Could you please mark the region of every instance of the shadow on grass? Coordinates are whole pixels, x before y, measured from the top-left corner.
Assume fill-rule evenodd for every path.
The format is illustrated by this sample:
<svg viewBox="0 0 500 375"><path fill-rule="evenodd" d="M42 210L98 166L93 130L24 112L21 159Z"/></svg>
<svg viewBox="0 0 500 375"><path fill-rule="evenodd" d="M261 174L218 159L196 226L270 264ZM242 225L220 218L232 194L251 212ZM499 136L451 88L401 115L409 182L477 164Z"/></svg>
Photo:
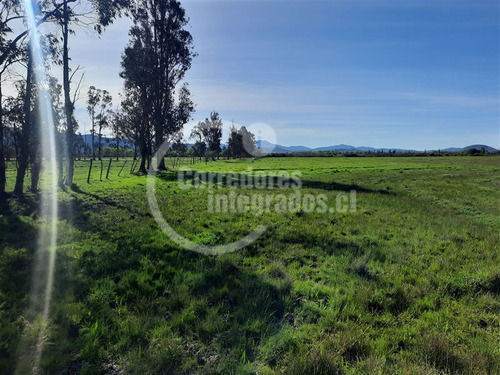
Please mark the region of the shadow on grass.
<svg viewBox="0 0 500 375"><path fill-rule="evenodd" d="M317 189L320 190L350 192L354 190L361 193L369 193L387 195L396 195L393 192L381 189L373 189L356 184L345 184L337 182L329 182L305 179L300 181L303 188ZM193 171L189 174L183 175L183 183L191 184L196 182L196 177L203 175L209 181L222 187L228 187L234 181L246 181L250 175L235 173L217 173ZM265 177L272 188L279 189L283 186L292 186L296 184L297 180L285 178L276 175ZM170 172L159 172L156 177L166 182L180 181L176 172L168 171Z"/></svg>
<svg viewBox="0 0 500 375"><path fill-rule="evenodd" d="M303 187L307 188L324 190L329 191L338 191L349 192L354 190L360 193L370 193L386 195L395 195L394 193L387 190L379 189L373 189L369 188L356 184L345 184L334 182L329 182L309 180L303 180Z"/></svg>
<svg viewBox="0 0 500 375"><path fill-rule="evenodd" d="M113 210L125 210L136 215L134 210L111 199L76 188L74 192L67 192L72 197L60 201L60 217L82 232L75 241L78 251L66 253L63 248L58 253L54 296L52 306L52 325L50 339L58 342L57 348L52 347L44 353L44 370L48 373L80 372L99 373L109 365L109 358L119 346L119 357L130 362L130 366L151 373L183 373L188 358L192 359L192 369L202 366L216 373L227 373L241 364L242 352L248 362L255 360L258 354L258 345L263 338L278 331L282 323L289 289L281 289L231 260L231 257L214 258L193 253L174 247L165 247L164 241L155 242L155 231L150 231L149 219L144 217L144 213L131 223L137 231L125 235L109 217L113 215ZM14 305L7 304L8 315L0 313L3 327L10 325L23 314L29 292L32 260L36 244L37 232L36 227L26 223L22 217L35 214L38 206L35 196L22 203L14 200L3 208L0 224L0 239L14 248L8 260L2 252L0 262L4 275L0 276L1 290ZM0 356L0 366L12 374L15 363L15 352L21 332L20 328L7 334L3 332L9 350ZM166 326L171 336L163 349L153 345L151 341L155 331ZM89 210L95 210L95 201L103 204L99 209L110 210L111 215L90 215ZM176 348L177 341L187 343ZM92 330L97 321L99 329ZM20 252L26 246L30 251ZM129 238L136 234L142 238Z"/></svg>
<svg viewBox="0 0 500 375"><path fill-rule="evenodd" d="M23 220L21 216L36 213L37 204L30 197L26 197L21 200L9 199L0 203L0 312L0 336L1 340L0 361L0 367L3 373L9 374L14 372L17 349L21 335L23 326L20 319L28 307L32 268L34 255L37 242L37 230L29 221L30 219Z"/></svg>
<svg viewBox="0 0 500 375"><path fill-rule="evenodd" d="M114 209L119 209L128 212L131 220L143 217L153 217L149 212L141 212L130 207L133 205L124 205L111 198L98 195L84 190L75 185L69 195L71 196L71 200L66 202L60 202L59 215L61 219L67 220L78 228L87 231L100 231L100 226L98 222L92 222L86 212L92 212L96 210L93 200L105 206L104 210L109 208Z"/></svg>

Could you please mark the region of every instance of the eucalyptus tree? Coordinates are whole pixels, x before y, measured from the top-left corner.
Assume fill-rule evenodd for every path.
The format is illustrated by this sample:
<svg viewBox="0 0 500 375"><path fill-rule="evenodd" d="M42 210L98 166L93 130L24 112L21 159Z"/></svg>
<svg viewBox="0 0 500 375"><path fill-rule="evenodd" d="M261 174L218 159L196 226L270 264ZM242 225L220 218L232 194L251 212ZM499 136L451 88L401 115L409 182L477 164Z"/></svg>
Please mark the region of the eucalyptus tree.
<svg viewBox="0 0 500 375"><path fill-rule="evenodd" d="M181 83L195 55L192 36L186 29L189 21L184 9L178 0L158 0L146 2L138 1L133 3L137 6L131 10L133 25L129 31L130 41L123 54L121 76L124 80L124 100L121 107L130 116L140 115L137 136L141 157L140 172L145 173L150 166L151 155L154 147L158 148L166 141L172 142L178 133L189 120L194 108L187 85ZM158 169L165 169L164 159L160 158L157 165Z"/></svg>
<svg viewBox="0 0 500 375"><path fill-rule="evenodd" d="M223 123L220 117L218 112L215 111L211 113L210 118L207 118L203 121L198 123L192 130L191 137L197 139L202 139L206 143L207 147L207 152L210 152L211 158L214 159L220 153L221 149L221 144Z"/></svg>
<svg viewBox="0 0 500 375"><path fill-rule="evenodd" d="M119 129L120 134L126 139L130 140L134 146L134 162L137 158L137 150L139 149L141 142L141 134L143 121L141 115L142 111L135 101L132 92L128 92L125 98L121 101L119 110L116 111L114 120L116 125Z"/></svg>
<svg viewBox="0 0 500 375"><path fill-rule="evenodd" d="M4 122L3 93L2 88L5 77L10 67L16 63L22 57L22 49L18 48L18 41L24 37L22 35L17 42L15 39L10 38L14 31L12 25L18 20L22 19L21 4L19 0L3 0L0 9L0 199L4 199L6 182L6 170L4 140Z"/></svg>
<svg viewBox="0 0 500 375"><path fill-rule="evenodd" d="M177 0L157 0L153 1L135 1L136 6L131 13L134 24L133 29L133 38L141 40L147 47L151 55L145 60L148 79L148 89L151 99L151 118L154 135L154 142L157 148L165 141L172 141L174 136L184 124L177 116L178 112L178 104L185 104L186 95L189 96L189 90L182 86L179 90L180 97L176 104L176 89L191 66L192 60L195 55L192 36L187 29L189 19L186 14L185 10ZM166 169L162 158L156 166L160 169Z"/></svg>
<svg viewBox="0 0 500 375"><path fill-rule="evenodd" d="M32 129L31 107L33 92L33 65L31 55L28 51L26 82L26 86L24 94L23 111L23 116L24 116L21 134L20 145L20 153L18 167L14 189L14 193L18 195L23 195L24 181L29 162L29 148L30 144L29 140Z"/></svg>
<svg viewBox="0 0 500 375"><path fill-rule="evenodd" d="M146 165L148 163L151 152L151 143L153 132L151 106L152 108L153 97L152 82L153 78L150 70L152 55L152 34L150 28L144 28L134 25L129 32L130 38L129 42L123 54L121 64L122 68L120 75L124 80L124 90L123 99L121 105L125 120L124 124L131 126L125 132L133 135L136 144L139 147L141 159L139 170L142 174L147 172Z"/></svg>
<svg viewBox="0 0 500 375"><path fill-rule="evenodd" d="M118 111L112 110L110 115L111 121L111 127L115 142L116 154L116 158L117 162L119 160L120 144L121 141L123 137L123 133L122 129L123 127L122 116Z"/></svg>
<svg viewBox="0 0 500 375"><path fill-rule="evenodd" d="M23 119L20 140L20 151L18 167L14 189L14 193L19 196L23 194L25 177L29 165L31 164L31 190L36 191L38 187L39 176L42 162L41 156L40 135L39 131L41 118L38 116L39 110L38 98L41 93L48 85L50 88L50 79L46 82L42 82L36 79L39 69L49 69L49 60L45 61L43 66L35 66L31 54L31 46L32 40L28 39L24 54L27 60L20 65L26 64L26 73L23 108ZM41 39L39 43L44 55L53 57L54 60L57 60L58 51L56 38L51 34L46 34Z"/></svg>
<svg viewBox="0 0 500 375"><path fill-rule="evenodd" d="M24 117L23 114L23 108L25 84L24 80L20 80L13 83L15 93L13 95L6 98L3 104L3 117L5 121L4 132L7 131L4 135L4 145L8 145L8 148L4 150L6 158L10 157L15 159L17 169L17 163L20 153L20 140Z"/></svg>
<svg viewBox="0 0 500 375"><path fill-rule="evenodd" d="M64 120L65 115L64 111L64 107L62 99L62 87L57 78L50 76L49 79L49 91L52 103L53 114L52 117L54 121L54 125L56 138L58 173L58 183L61 187L63 184L63 164L65 139L64 135L65 131L65 124Z"/></svg>
<svg viewBox="0 0 500 375"><path fill-rule="evenodd" d="M96 126L98 129L97 133L98 137L98 153L99 159L101 159L102 153L102 130L109 125L112 114L111 110L112 102L112 98L108 91L97 88L94 86L90 86L88 91L87 106L87 110L91 119L91 131L92 153L92 158L95 159L95 144Z"/></svg>
<svg viewBox="0 0 500 375"><path fill-rule="evenodd" d="M256 145L256 139L254 134L249 131L248 130L245 126L242 126L239 131L239 133L241 137L243 149L242 152L245 157L256 155L255 154L257 148Z"/></svg>
<svg viewBox="0 0 500 375"><path fill-rule="evenodd" d="M81 16L87 16L89 12L87 4L91 5L90 12L93 16L93 22L82 24L87 26L92 25L99 34L118 16L122 10L126 10L130 4L130 0L90 0L84 4L78 0L43 0L39 1L29 1L36 13L36 26L52 21L60 26L62 35L62 53L64 104L66 123L66 141L67 169L66 184L72 185L73 181L74 160L74 147L73 143L75 124L73 113L74 109L74 101L71 97L71 80L72 76L69 63L69 38L72 33L72 25L78 23ZM26 27L19 32L15 32L14 24L19 24L25 17L24 1L18 0L2 0L0 8L0 98L2 80L1 75L7 67L17 60L20 52L29 37L29 31ZM5 189L5 176L4 151L0 145L0 196ZM24 174L17 173L15 191L21 194L23 189ZM3 137L3 127L2 116L3 112L0 104L0 142ZM19 164L24 169L27 164L26 156L22 156ZM26 130L30 130L29 120L25 119ZM31 64L27 64L27 76L32 73L28 72ZM26 145L26 137L23 136L23 144Z"/></svg>
<svg viewBox="0 0 500 375"><path fill-rule="evenodd" d="M74 163L74 135L75 131L73 114L74 110L74 103L71 99L71 83L69 49L69 37L73 32L71 25L78 22L81 15L78 10L79 2L75 4L75 0L62 0L59 4L57 17L62 31L62 54L63 76L64 101L66 121L66 153L67 157L66 180L66 185L73 185ZM97 16L94 24L94 28L98 33L102 33L105 27L111 24L116 17L119 16L121 11L127 9L130 4L130 0L90 0L89 2L92 6L92 12Z"/></svg>
<svg viewBox="0 0 500 375"><path fill-rule="evenodd" d="M87 102L87 110L89 114L91 121L91 139L92 157L95 161L95 130L97 121L96 120L97 114L97 110L101 97L101 90L96 88L95 86L90 86L88 91Z"/></svg>
<svg viewBox="0 0 500 375"><path fill-rule="evenodd" d="M107 90L102 90L102 92L99 103L99 108L100 112L97 116L98 128L98 159L101 160L102 158L102 143L103 129L110 127L110 123L113 113L111 109L112 105L112 97Z"/></svg>
<svg viewBox="0 0 500 375"><path fill-rule="evenodd" d="M176 138L176 134L180 133L186 123L188 123L192 115L195 111L195 105L191 98L191 94L188 83L184 83L180 88L178 94L178 99L176 103L172 106L172 110L171 125L169 130L171 135L171 141L174 141Z"/></svg>
<svg viewBox="0 0 500 375"><path fill-rule="evenodd" d="M2 0L0 7L0 197L5 191L5 164L3 144L3 131L4 127L3 123L2 92L2 85L3 81L2 77L11 66L23 60L27 68L26 79L27 84L26 86L24 110L25 117L22 129L21 143L18 173L16 177L15 192L22 195L24 183L24 178L29 160L28 152L29 138L29 132L33 130L31 126L28 114L29 110L29 106L28 102L31 95L31 91L32 85L31 80L33 73L28 54L25 54L27 42L29 38L29 30L25 27L18 31L20 25L27 25L21 22L25 20L25 2L18 0ZM29 3L37 13L36 25L38 26L44 23L56 20L63 5L64 4L54 1L33 1ZM67 2L74 3L78 0L66 0Z"/></svg>
<svg viewBox="0 0 500 375"><path fill-rule="evenodd" d="M237 130L235 126L230 127L230 132L228 140L228 149L227 149L229 156L235 158L239 158L242 156L243 150L243 140L241 135L239 131Z"/></svg>

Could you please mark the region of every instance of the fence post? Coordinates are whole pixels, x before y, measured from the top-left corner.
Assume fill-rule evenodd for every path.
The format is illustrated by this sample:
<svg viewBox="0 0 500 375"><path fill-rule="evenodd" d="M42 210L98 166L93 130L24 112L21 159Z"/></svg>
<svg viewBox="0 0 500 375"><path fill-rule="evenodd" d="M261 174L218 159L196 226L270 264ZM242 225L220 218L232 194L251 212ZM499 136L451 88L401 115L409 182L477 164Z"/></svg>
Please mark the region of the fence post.
<svg viewBox="0 0 500 375"><path fill-rule="evenodd" d="M127 161L126 159L121 169L118 174L119 178L120 176L120 175L125 167L127 163Z"/></svg>
<svg viewBox="0 0 500 375"><path fill-rule="evenodd" d="M101 158L100 163L100 168L101 166L100 171L100 181L102 181L103 167L103 162Z"/></svg>
<svg viewBox="0 0 500 375"><path fill-rule="evenodd" d="M89 169L87 181L88 184L90 184L91 170L92 172L93 159L91 158L90 160Z"/></svg>
<svg viewBox="0 0 500 375"><path fill-rule="evenodd" d="M131 167L130 172L130 174L132 174L134 170L136 162L138 161L136 160L134 160Z"/></svg>
<svg viewBox="0 0 500 375"><path fill-rule="evenodd" d="M106 179L109 179L109 174L112 162L112 158L110 158L108 166L106 175Z"/></svg>

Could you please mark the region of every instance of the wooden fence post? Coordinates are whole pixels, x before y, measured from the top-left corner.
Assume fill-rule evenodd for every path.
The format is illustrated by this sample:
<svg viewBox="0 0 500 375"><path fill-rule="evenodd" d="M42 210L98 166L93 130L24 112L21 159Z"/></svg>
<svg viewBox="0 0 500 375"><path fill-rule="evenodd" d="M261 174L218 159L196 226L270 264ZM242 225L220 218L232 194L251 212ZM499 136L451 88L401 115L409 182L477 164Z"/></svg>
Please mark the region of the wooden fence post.
<svg viewBox="0 0 500 375"><path fill-rule="evenodd" d="M120 175L125 167L127 163L127 160L125 160L123 165L121 169L118 174L119 178L120 176Z"/></svg>
<svg viewBox="0 0 500 375"><path fill-rule="evenodd" d="M106 175L106 179L109 179L109 174L112 162L112 158L110 158L108 166Z"/></svg>
<svg viewBox="0 0 500 375"><path fill-rule="evenodd" d="M89 169L87 181L88 184L90 184L91 170L92 172L93 159L91 158L90 160Z"/></svg>

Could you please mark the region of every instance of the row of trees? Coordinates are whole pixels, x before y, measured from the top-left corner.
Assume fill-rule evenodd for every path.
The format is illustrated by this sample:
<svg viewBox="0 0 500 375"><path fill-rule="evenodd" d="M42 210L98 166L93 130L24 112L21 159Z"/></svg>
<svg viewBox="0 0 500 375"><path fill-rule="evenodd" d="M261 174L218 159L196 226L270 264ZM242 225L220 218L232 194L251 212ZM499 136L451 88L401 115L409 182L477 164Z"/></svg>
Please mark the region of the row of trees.
<svg viewBox="0 0 500 375"><path fill-rule="evenodd" d="M151 166L153 152L165 142L174 143L181 137L183 127L189 120L194 110L194 104L191 99L188 83L181 83L195 56L192 35L186 30L189 20L179 2L174 0L140 2L141 6L130 12L133 23L129 33L130 40L123 54L120 75L124 80L124 93L119 116L119 121L125 137L131 140L139 147L141 159L139 171L145 173ZM160 170L167 168L162 157L156 166Z"/></svg>
<svg viewBox="0 0 500 375"><path fill-rule="evenodd" d="M89 153L88 146L81 136L77 136L78 125L74 115L75 104L78 99L83 75L79 75L80 67L70 68L70 41L75 26L93 27L99 34L117 17L124 14L131 18L133 24L129 32L130 40L123 53L120 74L124 81L122 99L117 109L112 110L112 97L108 91L91 86L88 90L86 104L91 123L91 158L101 158L103 154L102 138L104 129L111 129L114 135L117 156L121 138L132 142L140 157L139 172L146 173L148 168L166 169L164 160L160 158L155 166L151 165L153 152L166 142L177 152L183 152L182 128L190 119L195 109L188 84L183 80L195 56L192 37L187 28L189 20L179 0L90 0L91 9L75 0L30 1L37 11L37 24L52 32L43 36L42 44L48 61L62 67L62 85L56 77L50 77L46 83L52 99L59 154L59 178L61 184L73 185L74 159ZM33 78L35 69L29 50L31 40L28 28L15 33L20 25L26 25L24 2L20 0L2 0L0 7L0 196L4 197L6 180L6 155L14 153L17 169L15 194L23 194L26 172L31 169L31 190L37 190L42 163L39 140L39 123L37 103L38 88ZM195 142L191 154L213 160L221 154L222 122L218 113L214 112L196 126L191 135ZM226 154L233 157L250 156L255 148L255 137L244 127L238 130L232 127ZM5 99L2 95L2 87L6 81L15 88L16 94ZM63 158L67 162L63 171Z"/></svg>
<svg viewBox="0 0 500 375"><path fill-rule="evenodd" d="M175 142L180 131L190 118L194 108L187 83L181 83L195 55L192 36L186 29L189 20L178 0L154 0L145 2L137 0L90 0L91 12L87 11L88 5L76 0L31 1L38 14L37 25L51 25L52 33L45 35L43 42L46 53L54 63L62 66L62 86L53 77L50 88L61 90L53 93L54 108L58 135L65 135L59 142L66 159L65 184L73 185L74 159L79 146L75 144L75 133L78 127L74 117L75 102L78 96L79 86L71 87L78 69L71 69L69 41L75 26L92 26L99 34L118 16L124 13L132 19L133 25L130 31L130 41L123 54L121 76L124 80L123 100L118 111L111 112L112 99L107 91L91 87L88 93L88 110L92 120L92 137L99 137L97 156L102 157L101 137L103 128L112 126L117 139L121 135L138 145L141 153L140 171L144 172L150 167L152 151L165 141ZM3 0L0 7L0 195L4 196L6 180L5 147L5 133L9 141L15 138L17 169L15 193L22 194L24 187L24 180L28 167L32 165L32 189L36 191L41 163L39 149L39 120L36 115L36 99L37 91L33 78L34 65L29 53L30 35L28 28L16 33L14 25L26 24L24 2L19 0ZM3 100L2 86L8 79L11 84L20 76L16 83L17 96ZM9 122L10 130L5 132L5 119ZM165 169L164 161L159 161L158 168ZM94 158L97 151L92 150Z"/></svg>
<svg viewBox="0 0 500 375"><path fill-rule="evenodd" d="M193 147L194 154L198 156L205 156L205 158L214 160L221 154L222 150L221 146L223 131L223 122L217 112L212 112L210 117L199 123L194 127L191 133L191 139L195 140ZM255 135L248 131L244 125L239 130L233 125L230 130L226 152L224 156L238 158L253 156L257 155Z"/></svg>
<svg viewBox="0 0 500 375"><path fill-rule="evenodd" d="M22 194L24 189L24 180L29 164L32 168L32 190L37 189L41 163L39 139L40 120L36 115L36 102L37 89L34 79L34 70L42 67L35 67L29 51L32 41L25 20L26 6L31 6L37 15L37 26L51 25L52 32L45 35L42 42L46 55L52 58L53 63L62 66L62 86L58 85L53 77L43 85L49 85L55 104L53 111L57 111L58 97L54 96L53 90L57 88L62 96L62 113L58 113L57 129L60 134L65 134L65 143L60 142L67 157L65 182L68 186L73 184L74 160L75 149L74 144L77 125L73 115L78 88L71 90L73 80L79 69L70 69L70 53L69 42L75 26L93 27L99 34L123 11L128 11L133 4L131 0L91 0L86 4L76 0L33 1L27 2L19 0L2 0L0 7L0 196L4 197L6 181L6 169L4 139L5 134L4 127L4 101L8 108L6 115L11 120L13 115L19 127L19 146L17 158L18 167L15 185L15 193ZM3 87L7 79L12 84L15 76L23 76L15 84L18 93L17 98L3 98ZM22 102L22 106L14 105L13 101ZM62 170L60 170L60 179L62 184ZM18 31L21 24L25 28Z"/></svg>
<svg viewBox="0 0 500 375"><path fill-rule="evenodd" d="M109 127L114 114L111 108L112 104L112 97L108 91L99 89L91 85L88 91L87 108L91 121L91 135L92 139L91 143L92 153L92 157L94 160L96 156L95 147L95 140L96 132L97 130L98 142L98 158L102 159L102 143L103 129ZM115 131L117 146L119 148L119 131Z"/></svg>

